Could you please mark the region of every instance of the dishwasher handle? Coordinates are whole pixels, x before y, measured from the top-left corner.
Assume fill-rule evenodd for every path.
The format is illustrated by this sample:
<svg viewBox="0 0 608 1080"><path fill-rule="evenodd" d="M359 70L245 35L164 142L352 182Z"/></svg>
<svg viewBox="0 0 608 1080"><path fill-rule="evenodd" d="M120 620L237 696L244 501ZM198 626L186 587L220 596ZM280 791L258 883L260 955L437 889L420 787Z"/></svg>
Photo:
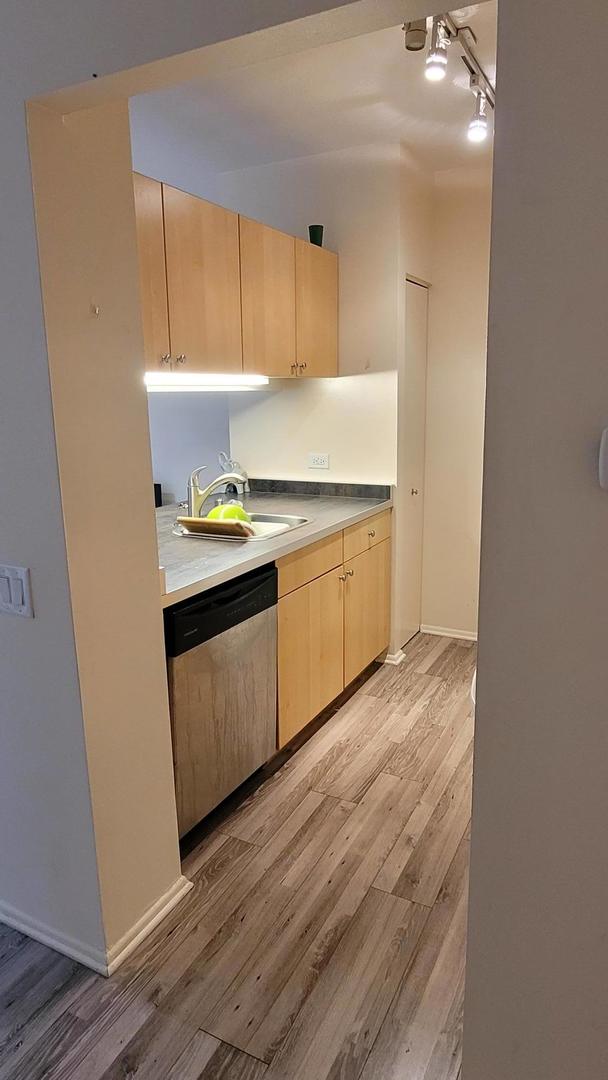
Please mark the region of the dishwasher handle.
<svg viewBox="0 0 608 1080"><path fill-rule="evenodd" d="M201 594L193 600L188 600L165 610L164 617L166 653L170 657L178 656L252 617L277 603L277 569L273 564L250 572L231 582L217 586Z"/></svg>

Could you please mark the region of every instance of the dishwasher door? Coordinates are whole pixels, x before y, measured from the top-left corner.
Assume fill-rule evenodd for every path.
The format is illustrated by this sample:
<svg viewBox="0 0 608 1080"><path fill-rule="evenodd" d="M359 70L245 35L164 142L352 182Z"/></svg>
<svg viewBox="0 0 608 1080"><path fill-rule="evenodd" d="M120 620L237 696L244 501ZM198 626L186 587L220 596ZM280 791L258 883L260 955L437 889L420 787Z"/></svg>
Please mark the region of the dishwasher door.
<svg viewBox="0 0 608 1080"><path fill-rule="evenodd" d="M179 835L183 836L276 752L277 640L277 609L274 603L177 656L167 657Z"/></svg>

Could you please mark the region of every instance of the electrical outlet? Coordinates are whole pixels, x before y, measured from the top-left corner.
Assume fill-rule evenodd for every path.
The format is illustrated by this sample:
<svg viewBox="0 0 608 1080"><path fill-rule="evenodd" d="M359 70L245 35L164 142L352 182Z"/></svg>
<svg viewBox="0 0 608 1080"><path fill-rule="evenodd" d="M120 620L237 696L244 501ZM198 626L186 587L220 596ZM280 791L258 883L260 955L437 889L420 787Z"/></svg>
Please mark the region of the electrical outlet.
<svg viewBox="0 0 608 1080"><path fill-rule="evenodd" d="M329 469L329 454L322 452L309 452L308 457L308 468L325 469Z"/></svg>
<svg viewBox="0 0 608 1080"><path fill-rule="evenodd" d="M21 567L6 565L0 565L0 613L9 613L29 617L33 617L29 569Z"/></svg>

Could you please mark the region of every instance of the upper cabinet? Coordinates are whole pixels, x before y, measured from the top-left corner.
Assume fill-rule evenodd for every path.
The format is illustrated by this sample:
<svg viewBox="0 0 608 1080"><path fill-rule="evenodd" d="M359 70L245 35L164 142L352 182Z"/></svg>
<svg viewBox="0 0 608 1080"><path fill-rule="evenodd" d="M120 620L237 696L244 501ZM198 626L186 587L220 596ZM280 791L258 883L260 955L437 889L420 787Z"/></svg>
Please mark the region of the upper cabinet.
<svg viewBox="0 0 608 1080"><path fill-rule="evenodd" d="M169 369L186 373L251 373L283 378L334 376L338 374L338 258L335 254L152 179L134 173L134 185L146 370Z"/></svg>
<svg viewBox="0 0 608 1080"><path fill-rule="evenodd" d="M295 375L296 353L295 241L293 237L265 225L240 216L240 231L243 363L243 371L277 377L288 377Z"/></svg>
<svg viewBox="0 0 608 1080"><path fill-rule="evenodd" d="M168 369L170 362L170 352L167 289L165 267L165 249L162 196L162 185L157 181L136 173L133 177L140 276L140 288L146 370Z"/></svg>
<svg viewBox="0 0 608 1080"><path fill-rule="evenodd" d="M164 184L163 188L167 282L171 347L174 364L182 365L184 371L242 372L239 236L238 215Z"/></svg>
<svg viewBox="0 0 608 1080"><path fill-rule="evenodd" d="M338 258L336 254L296 238L295 246L296 266L296 346L298 374L308 376L334 376L338 374Z"/></svg>

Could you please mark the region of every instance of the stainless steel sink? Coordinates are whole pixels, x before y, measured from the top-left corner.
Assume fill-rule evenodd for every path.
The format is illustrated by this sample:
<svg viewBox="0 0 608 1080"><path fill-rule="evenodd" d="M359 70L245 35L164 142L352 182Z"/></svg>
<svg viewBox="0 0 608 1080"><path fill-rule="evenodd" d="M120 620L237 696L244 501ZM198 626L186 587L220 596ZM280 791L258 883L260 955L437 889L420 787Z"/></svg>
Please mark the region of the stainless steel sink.
<svg viewBox="0 0 608 1080"><path fill-rule="evenodd" d="M248 543L268 540L309 523L312 519L305 517L294 515L270 514L251 512L250 516L252 524L256 530L256 535L244 538L205 534L205 535L189 532L182 526L177 523L173 530L175 535L202 540L208 540L235 543Z"/></svg>

